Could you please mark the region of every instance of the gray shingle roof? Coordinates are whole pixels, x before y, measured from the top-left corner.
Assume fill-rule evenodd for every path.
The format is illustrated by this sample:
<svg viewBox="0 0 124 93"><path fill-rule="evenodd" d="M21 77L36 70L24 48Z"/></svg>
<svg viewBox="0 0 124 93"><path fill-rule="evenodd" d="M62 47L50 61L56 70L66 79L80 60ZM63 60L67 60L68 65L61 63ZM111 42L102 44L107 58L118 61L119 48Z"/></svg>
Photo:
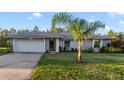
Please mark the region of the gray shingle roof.
<svg viewBox="0 0 124 93"><path fill-rule="evenodd" d="M60 38L66 40L72 40L73 38L73 37L71 33L63 32L30 32L28 33L22 34L18 34L14 36L11 36L11 38ZM112 39L110 38L106 36L105 36L94 35L89 38L90 39Z"/></svg>
<svg viewBox="0 0 124 93"><path fill-rule="evenodd" d="M98 35L93 35L88 39L92 39L105 40L110 40L113 39L105 35L104 36Z"/></svg>

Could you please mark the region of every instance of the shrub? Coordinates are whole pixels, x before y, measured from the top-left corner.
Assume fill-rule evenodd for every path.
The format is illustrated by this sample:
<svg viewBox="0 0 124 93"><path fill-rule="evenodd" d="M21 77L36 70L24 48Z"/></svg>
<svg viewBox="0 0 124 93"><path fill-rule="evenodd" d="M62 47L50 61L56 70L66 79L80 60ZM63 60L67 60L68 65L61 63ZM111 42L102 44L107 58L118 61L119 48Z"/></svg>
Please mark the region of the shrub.
<svg viewBox="0 0 124 93"><path fill-rule="evenodd" d="M119 46L124 45L124 41L120 39L116 39L112 40L111 46L112 45L114 47L121 47Z"/></svg>
<svg viewBox="0 0 124 93"><path fill-rule="evenodd" d="M49 53L48 49L47 51L46 49L46 53Z"/></svg>
<svg viewBox="0 0 124 93"><path fill-rule="evenodd" d="M10 48L0 48L0 54L6 53L10 52Z"/></svg>
<svg viewBox="0 0 124 93"><path fill-rule="evenodd" d="M118 47L115 47L111 46L109 47L102 47L100 50L101 53L121 53L122 51L122 49ZM123 49L123 51L124 51L124 50Z"/></svg>
<svg viewBox="0 0 124 93"><path fill-rule="evenodd" d="M71 52L74 52L74 48L71 48Z"/></svg>
<svg viewBox="0 0 124 93"><path fill-rule="evenodd" d="M76 47L74 50L76 53L78 51Z"/></svg>
<svg viewBox="0 0 124 93"><path fill-rule="evenodd" d="M66 52L66 47L64 47L64 52Z"/></svg>
<svg viewBox="0 0 124 93"><path fill-rule="evenodd" d="M108 42L107 47L102 47L100 50L101 53L124 53L124 40L118 39L113 39L110 45Z"/></svg>
<svg viewBox="0 0 124 93"><path fill-rule="evenodd" d="M104 53L105 52L105 48L107 47L102 46L101 50L100 48L100 53Z"/></svg>
<svg viewBox="0 0 124 93"><path fill-rule="evenodd" d="M62 47L60 45L59 50L61 53L62 51Z"/></svg>
<svg viewBox="0 0 124 93"><path fill-rule="evenodd" d="M82 51L88 53L93 53L95 50L91 47L92 48L88 48L84 50Z"/></svg>

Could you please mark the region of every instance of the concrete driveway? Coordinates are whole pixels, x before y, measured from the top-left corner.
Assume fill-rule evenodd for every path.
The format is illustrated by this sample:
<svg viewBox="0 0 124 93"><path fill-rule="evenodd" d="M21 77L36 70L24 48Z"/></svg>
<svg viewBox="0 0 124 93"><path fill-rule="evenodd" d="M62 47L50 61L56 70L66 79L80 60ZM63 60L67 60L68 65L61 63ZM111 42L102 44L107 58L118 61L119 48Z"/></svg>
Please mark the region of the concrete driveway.
<svg viewBox="0 0 124 93"><path fill-rule="evenodd" d="M40 54L36 53L13 53L9 54L0 56L0 79L3 80L27 80L31 78L31 74L33 69L36 65L38 61L42 54L38 53Z"/></svg>

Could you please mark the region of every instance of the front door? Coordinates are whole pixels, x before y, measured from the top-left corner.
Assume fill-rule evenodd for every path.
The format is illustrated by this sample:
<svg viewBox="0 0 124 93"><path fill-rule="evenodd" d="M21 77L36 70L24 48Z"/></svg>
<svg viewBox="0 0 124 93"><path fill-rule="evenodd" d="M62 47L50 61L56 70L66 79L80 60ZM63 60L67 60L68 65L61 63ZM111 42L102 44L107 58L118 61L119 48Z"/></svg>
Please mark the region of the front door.
<svg viewBox="0 0 124 93"><path fill-rule="evenodd" d="M55 51L55 39L50 39L49 44L49 50L51 51Z"/></svg>

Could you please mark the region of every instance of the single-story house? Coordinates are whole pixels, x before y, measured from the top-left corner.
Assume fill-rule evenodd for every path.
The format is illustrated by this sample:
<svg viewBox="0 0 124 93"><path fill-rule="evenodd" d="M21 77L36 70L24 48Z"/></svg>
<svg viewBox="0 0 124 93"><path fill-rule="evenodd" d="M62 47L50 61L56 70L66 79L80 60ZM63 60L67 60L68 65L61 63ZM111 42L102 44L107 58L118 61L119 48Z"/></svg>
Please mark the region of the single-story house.
<svg viewBox="0 0 124 93"><path fill-rule="evenodd" d="M73 48L73 49L77 49L77 41L73 40L73 37L71 33L63 32L28 32L30 33L22 34L18 34L11 37L11 45L13 52L47 52L51 51L60 52L60 48L61 50L65 48L65 49L70 50ZM96 52L98 52L100 48L104 47L102 46L106 47L108 43L111 43L111 38L107 37L108 36L93 35L87 40L83 40L83 45L82 50L84 50L92 47L95 51Z"/></svg>

